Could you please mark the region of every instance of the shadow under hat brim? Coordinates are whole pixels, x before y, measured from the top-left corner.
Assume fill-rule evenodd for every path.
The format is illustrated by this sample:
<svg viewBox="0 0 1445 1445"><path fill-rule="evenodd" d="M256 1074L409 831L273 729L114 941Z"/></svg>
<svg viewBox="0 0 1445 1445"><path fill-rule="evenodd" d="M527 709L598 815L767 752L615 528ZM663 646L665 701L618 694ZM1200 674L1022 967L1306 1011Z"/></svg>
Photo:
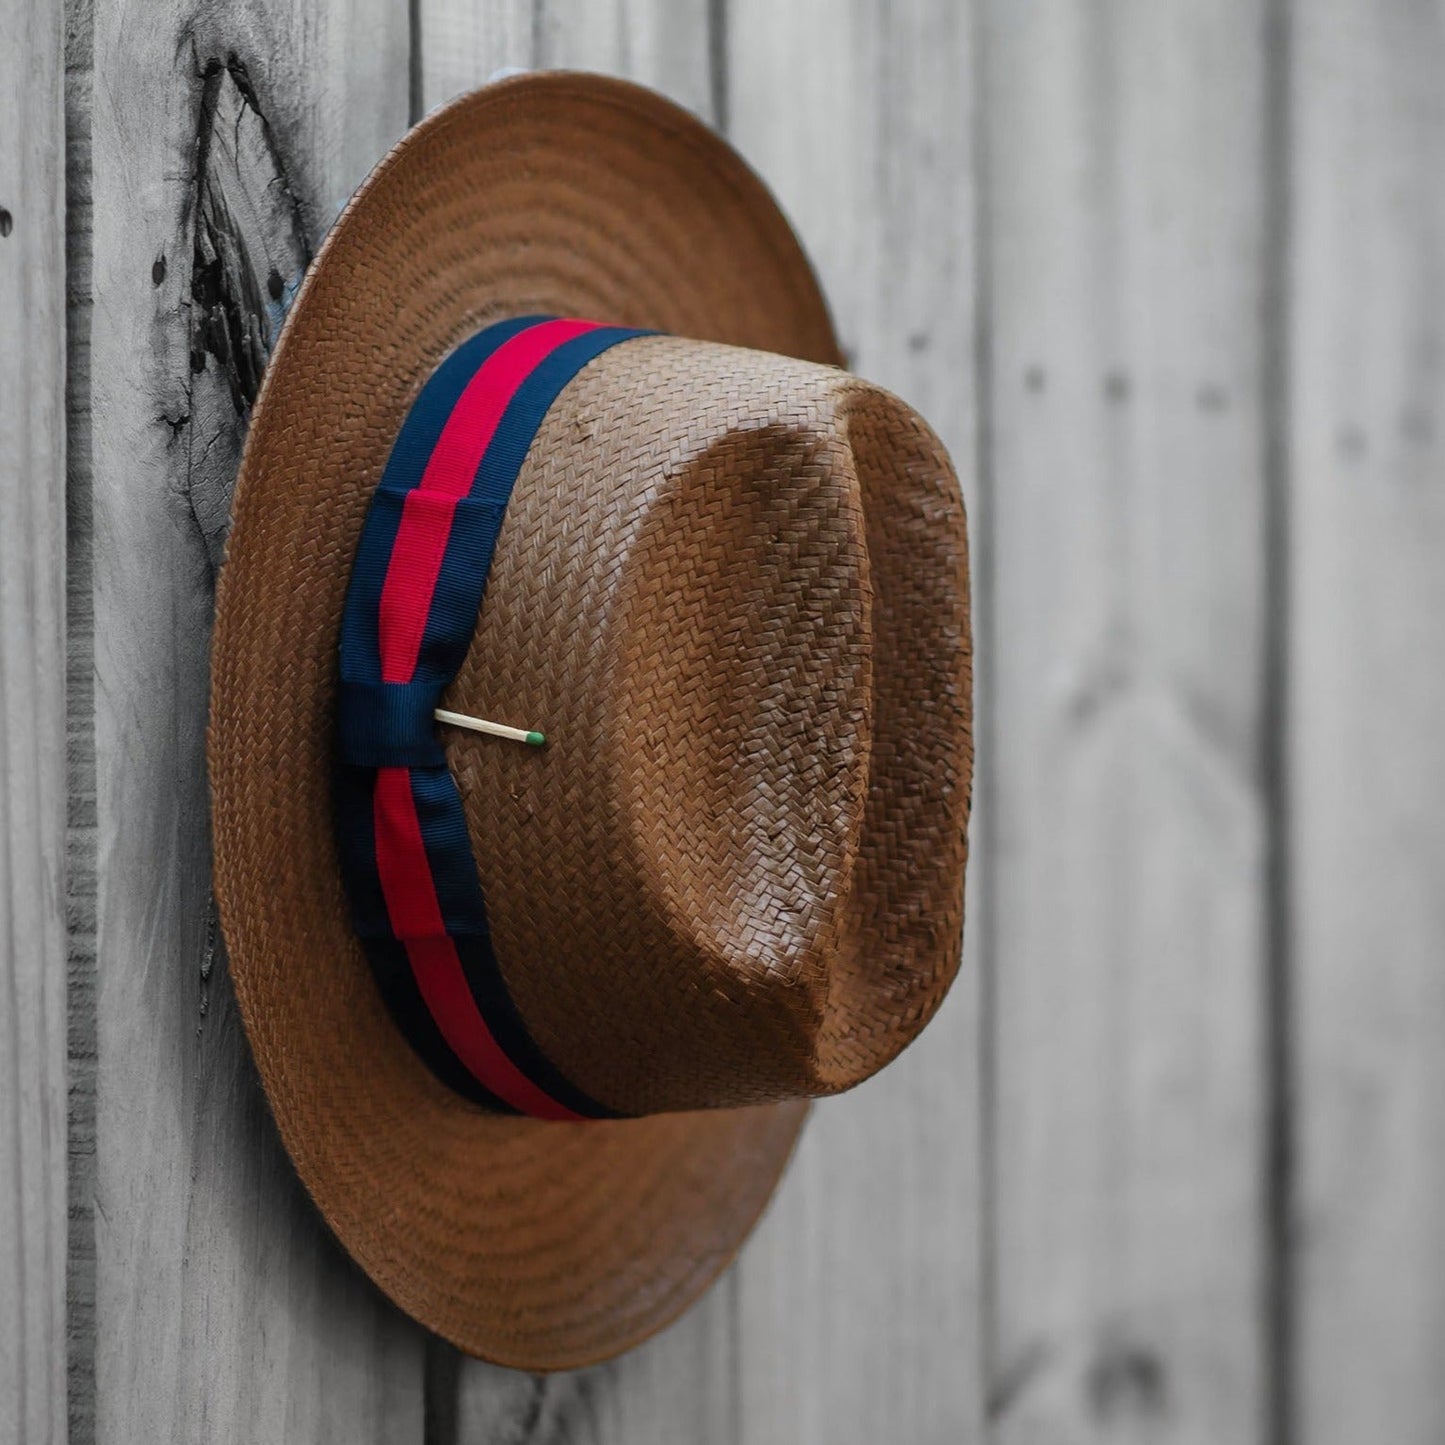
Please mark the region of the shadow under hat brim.
<svg viewBox="0 0 1445 1445"><path fill-rule="evenodd" d="M734 152L696 119L650 91L600 76L555 72L515 77L464 97L422 121L375 169L334 226L292 306L256 406L236 493L233 530L218 592L209 737L216 889L241 1014L284 1142L307 1189L345 1248L402 1309L470 1354L515 1367L547 1371L597 1362L635 1345L681 1313L732 1259L774 1190L807 1111L803 1103L602 1123L554 1124L484 1115L439 1084L417 1060L385 1012L345 909L332 829L330 758L337 633L347 579L367 504L406 409L432 368L459 341L493 319L532 312L588 317L839 364L840 353L816 278L774 200Z"/></svg>

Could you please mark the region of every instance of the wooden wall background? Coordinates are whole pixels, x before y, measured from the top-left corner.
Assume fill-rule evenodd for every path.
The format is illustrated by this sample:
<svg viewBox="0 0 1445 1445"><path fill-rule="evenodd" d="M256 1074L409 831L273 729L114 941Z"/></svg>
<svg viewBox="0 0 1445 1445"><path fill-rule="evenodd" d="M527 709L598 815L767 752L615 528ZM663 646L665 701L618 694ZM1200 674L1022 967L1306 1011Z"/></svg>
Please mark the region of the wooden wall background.
<svg viewBox="0 0 1445 1445"><path fill-rule="evenodd" d="M380 0L0 0L0 1442L384 1442L388 1445L909 1442L1435 1445L1445 1437L1445 821L1445 0ZM903 1061L852 1096L820 1108L777 1203L733 1272L676 1328L614 1365L543 1380L461 1360L392 1311L319 1229L277 1145L236 1021L209 896L202 746L211 588L242 426L228 382L251 394L279 315L226 329L239 277L298 271L349 191L410 119L506 66L603 68L661 88L726 132L774 187L819 264L854 366L913 400L940 428L966 475L976 553L980 779L965 972L944 1013Z"/></svg>

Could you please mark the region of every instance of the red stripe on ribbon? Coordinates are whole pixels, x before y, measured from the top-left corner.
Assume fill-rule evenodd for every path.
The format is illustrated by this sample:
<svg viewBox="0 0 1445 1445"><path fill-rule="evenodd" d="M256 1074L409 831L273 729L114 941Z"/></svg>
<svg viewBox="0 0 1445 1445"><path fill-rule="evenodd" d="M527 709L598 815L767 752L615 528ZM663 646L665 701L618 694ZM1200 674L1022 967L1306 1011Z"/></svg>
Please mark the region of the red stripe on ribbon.
<svg viewBox="0 0 1445 1445"><path fill-rule="evenodd" d="M411 681L446 548L456 501L469 494L480 462L510 401L537 365L565 342L600 327L601 323L559 319L528 328L500 346L478 369L459 398L440 435L418 486L407 494L381 596L378 625L383 682L404 683Z"/></svg>
<svg viewBox="0 0 1445 1445"><path fill-rule="evenodd" d="M420 991L428 1009L451 1050L481 1084L504 1103L532 1117L572 1122L583 1118L547 1095L518 1070L496 1041L477 1008L452 939L447 934L432 879L411 787L409 769L385 766L377 771L374 801L374 821L378 872L394 934L404 943Z"/></svg>

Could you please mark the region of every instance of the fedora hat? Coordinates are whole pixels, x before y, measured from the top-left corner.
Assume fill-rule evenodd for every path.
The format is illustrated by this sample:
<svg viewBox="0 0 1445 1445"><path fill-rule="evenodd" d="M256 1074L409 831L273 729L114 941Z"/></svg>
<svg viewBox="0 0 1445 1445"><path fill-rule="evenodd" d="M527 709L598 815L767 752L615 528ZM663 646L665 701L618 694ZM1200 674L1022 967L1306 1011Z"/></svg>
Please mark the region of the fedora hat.
<svg viewBox="0 0 1445 1445"><path fill-rule="evenodd" d="M730 1261L775 1189L812 1098L847 1090L895 1058L932 1016L958 968L972 755L967 547L959 484L942 444L908 405L845 371L817 281L774 200L724 141L655 93L603 77L551 72L512 78L460 99L414 128L365 181L328 236L293 303L254 408L216 607L209 744L216 892L240 1011L280 1133L304 1184L343 1246L400 1307L469 1354L539 1371L595 1363L634 1345L683 1311Z"/></svg>

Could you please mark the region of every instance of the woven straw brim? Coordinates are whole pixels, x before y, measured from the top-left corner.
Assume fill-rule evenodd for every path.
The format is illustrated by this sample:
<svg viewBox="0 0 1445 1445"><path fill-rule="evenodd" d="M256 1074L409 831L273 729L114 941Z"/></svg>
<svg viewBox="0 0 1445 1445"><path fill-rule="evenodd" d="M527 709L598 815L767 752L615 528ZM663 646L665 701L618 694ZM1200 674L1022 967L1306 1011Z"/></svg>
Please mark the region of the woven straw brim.
<svg viewBox="0 0 1445 1445"><path fill-rule="evenodd" d="M471 1354L518 1367L555 1370L605 1359L638 1342L680 1313L730 1260L772 1193L806 1112L802 1103L572 1126L487 1117L448 1093L412 1057L384 1010L347 922L332 835L329 776L337 622L361 516L348 499L373 488L407 407L433 365L461 339L497 317L537 312L592 317L836 364L840 359L824 303L806 260L767 191L726 146L692 118L649 92L604 78L555 73L502 82L429 117L384 160L334 226L290 313L253 417L218 603L210 742L217 892L240 1010L285 1144L307 1188L344 1246L403 1309Z"/></svg>

